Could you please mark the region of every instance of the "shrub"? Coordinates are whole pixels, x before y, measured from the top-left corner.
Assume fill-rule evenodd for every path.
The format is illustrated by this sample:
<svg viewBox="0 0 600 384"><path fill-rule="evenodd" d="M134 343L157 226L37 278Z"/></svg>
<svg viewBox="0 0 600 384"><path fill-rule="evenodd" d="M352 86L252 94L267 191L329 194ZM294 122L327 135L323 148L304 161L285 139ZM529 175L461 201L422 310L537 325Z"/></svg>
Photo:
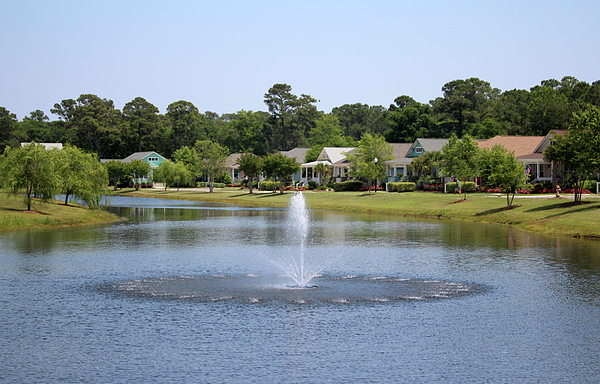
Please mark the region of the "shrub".
<svg viewBox="0 0 600 384"><path fill-rule="evenodd" d="M361 181L348 181L344 182L340 182L334 183L333 187L336 192L345 191L358 191L363 187L364 183Z"/></svg>
<svg viewBox="0 0 600 384"><path fill-rule="evenodd" d="M208 188L209 187L209 183L207 182L198 182L197 185L197 187L204 187ZM219 183L215 182L214 185L215 188L225 188L226 184L224 183Z"/></svg>
<svg viewBox="0 0 600 384"><path fill-rule="evenodd" d="M309 190L313 190L317 188L318 186L318 182L313 181L309 181L308 184L308 188Z"/></svg>
<svg viewBox="0 0 600 384"><path fill-rule="evenodd" d="M260 190L265 191L276 190L280 188L281 182L277 181L262 181L259 186L260 186Z"/></svg>
<svg viewBox="0 0 600 384"><path fill-rule="evenodd" d="M575 188L571 188L563 191L563 193L572 194L574 194L576 190ZM584 194L591 194L591 192L590 191L586 189L582 189L581 193ZM577 189L577 192L579 192L579 189Z"/></svg>
<svg viewBox="0 0 600 384"><path fill-rule="evenodd" d="M592 191L596 193L598 193L597 188L597 181L595 180L586 180L583 185L583 189L586 190Z"/></svg>
<svg viewBox="0 0 600 384"><path fill-rule="evenodd" d="M365 186L362 187L358 190L361 191L373 191L377 190L378 191L382 191L382 187L381 186L377 186L377 188L374 186L369 187Z"/></svg>
<svg viewBox="0 0 600 384"><path fill-rule="evenodd" d="M475 182L463 182L465 183L461 183L462 191L462 192L467 193L472 193L476 192L477 188ZM457 188L457 183L455 182L451 182L446 184L446 192L449 193L454 193Z"/></svg>
<svg viewBox="0 0 600 384"><path fill-rule="evenodd" d="M248 188L249 188L249 180L247 179L243 179L241 183L241 187ZM258 188L259 181L253 181L253 188Z"/></svg>
<svg viewBox="0 0 600 384"><path fill-rule="evenodd" d="M425 191L443 191L443 184L425 184L422 186L422 190Z"/></svg>
<svg viewBox="0 0 600 384"><path fill-rule="evenodd" d="M229 184L233 182L233 181L231 177L227 172L224 171L214 176L216 177L214 178L215 182L215 187L217 183Z"/></svg>
<svg viewBox="0 0 600 384"><path fill-rule="evenodd" d="M388 190L390 192L414 192L416 188L416 184L413 182L393 182L387 184Z"/></svg>

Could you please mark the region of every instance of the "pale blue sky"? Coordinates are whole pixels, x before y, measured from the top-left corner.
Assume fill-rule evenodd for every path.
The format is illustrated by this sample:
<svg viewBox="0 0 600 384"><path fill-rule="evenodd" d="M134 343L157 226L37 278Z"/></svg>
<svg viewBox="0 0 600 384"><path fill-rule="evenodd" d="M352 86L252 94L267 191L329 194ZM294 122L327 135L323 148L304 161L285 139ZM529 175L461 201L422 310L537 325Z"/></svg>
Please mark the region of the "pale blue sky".
<svg viewBox="0 0 600 384"><path fill-rule="evenodd" d="M357 102L388 107L398 95L408 95L424 103L442 95L441 87L451 80L477 77L502 90L528 89L546 79L572 76L590 83L600 79L600 0L549 1L385 1L381 0L345 1L81 1L0 0L0 71L2 78L0 89L0 105L15 113L20 120L34 110L41 109L54 119L49 110L55 103L87 92L113 100L118 108L140 95L165 113L168 104L180 100L192 101L202 112L210 110L220 114L246 110L267 110L263 100L264 93L275 83L288 83L296 95L304 93L319 99L318 108L328 113L334 107Z"/></svg>

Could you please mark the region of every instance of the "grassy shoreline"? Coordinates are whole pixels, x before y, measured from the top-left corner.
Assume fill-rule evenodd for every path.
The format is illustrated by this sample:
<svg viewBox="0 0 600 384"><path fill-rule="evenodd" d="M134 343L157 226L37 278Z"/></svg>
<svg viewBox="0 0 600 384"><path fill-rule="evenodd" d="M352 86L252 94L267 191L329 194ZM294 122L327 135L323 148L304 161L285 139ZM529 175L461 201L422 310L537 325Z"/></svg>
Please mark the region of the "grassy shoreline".
<svg viewBox="0 0 600 384"><path fill-rule="evenodd" d="M505 197L486 194L470 194L465 201L462 196L448 194L419 192L403 193L389 193L383 192L368 194L352 192L319 192L305 192L307 204L312 209L326 210L459 220L504 225L511 225L523 230L551 235L600 240L600 199L597 195L585 196L582 204L574 205L572 196L557 198L550 196L520 196L515 199L514 208L507 210ZM86 207L73 204L66 206L59 202L42 203L36 202L29 213L21 198L0 193L0 232L110 223L120 219L104 210L90 210ZM111 193L115 195L213 202L252 206L283 208L288 206L291 193L249 193L245 190L229 190L210 193L204 190L190 189L173 190L145 189L140 190L126 189Z"/></svg>
<svg viewBox="0 0 600 384"><path fill-rule="evenodd" d="M469 194L465 201L462 196L427 192L393 193L382 192L367 194L352 192L333 192L320 191L305 193L307 204L311 209L332 210L367 213L460 220L493 224L511 225L523 230L551 235L600 240L600 199L596 195L586 196L581 204L574 205L572 196L559 197L535 195L519 196L514 200L514 208L506 210L506 197L487 194ZM175 190L143 189L138 191L132 190L124 190L114 193L120 195L236 204L248 206L287 207L291 193L259 193L249 194L247 190L232 190L210 193L203 190Z"/></svg>
<svg viewBox="0 0 600 384"><path fill-rule="evenodd" d="M4 193L0 193L0 233L17 231L22 230L55 228L86 225L104 224L120 220L117 216L101 209L91 210L87 207L74 204L64 205L64 203L53 201L45 203L35 200L30 211L27 211L27 207L22 198L18 196L8 196Z"/></svg>

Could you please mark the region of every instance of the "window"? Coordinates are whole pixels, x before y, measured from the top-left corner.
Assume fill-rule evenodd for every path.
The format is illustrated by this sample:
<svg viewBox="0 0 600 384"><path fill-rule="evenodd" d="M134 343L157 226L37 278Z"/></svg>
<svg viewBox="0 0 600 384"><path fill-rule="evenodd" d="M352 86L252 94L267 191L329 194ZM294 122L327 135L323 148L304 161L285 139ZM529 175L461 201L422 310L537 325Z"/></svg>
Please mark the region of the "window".
<svg viewBox="0 0 600 384"><path fill-rule="evenodd" d="M416 147L415 150L416 153L423 153L424 151L422 147Z"/></svg>
<svg viewBox="0 0 600 384"><path fill-rule="evenodd" d="M158 162L159 160L159 158L155 157L149 157L148 160L148 162Z"/></svg>

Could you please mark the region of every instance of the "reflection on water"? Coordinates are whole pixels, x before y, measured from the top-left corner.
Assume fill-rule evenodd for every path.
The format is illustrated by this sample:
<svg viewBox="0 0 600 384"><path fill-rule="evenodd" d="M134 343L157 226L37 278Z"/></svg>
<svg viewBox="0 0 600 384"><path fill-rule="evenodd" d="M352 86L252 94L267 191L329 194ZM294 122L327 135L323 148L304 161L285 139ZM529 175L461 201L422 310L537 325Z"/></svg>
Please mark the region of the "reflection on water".
<svg viewBox="0 0 600 384"><path fill-rule="evenodd" d="M561 382L596 383L600 373L597 363L600 353L600 248L596 242L539 236L503 226L370 215L353 215L320 211L312 212L306 251L340 254L317 279L317 289L292 290L279 280L278 270L267 260L270 254L293 251L285 241L286 211L189 202L116 197L107 209L129 219L109 225L3 234L0 238L0 382L420 382Z"/></svg>

